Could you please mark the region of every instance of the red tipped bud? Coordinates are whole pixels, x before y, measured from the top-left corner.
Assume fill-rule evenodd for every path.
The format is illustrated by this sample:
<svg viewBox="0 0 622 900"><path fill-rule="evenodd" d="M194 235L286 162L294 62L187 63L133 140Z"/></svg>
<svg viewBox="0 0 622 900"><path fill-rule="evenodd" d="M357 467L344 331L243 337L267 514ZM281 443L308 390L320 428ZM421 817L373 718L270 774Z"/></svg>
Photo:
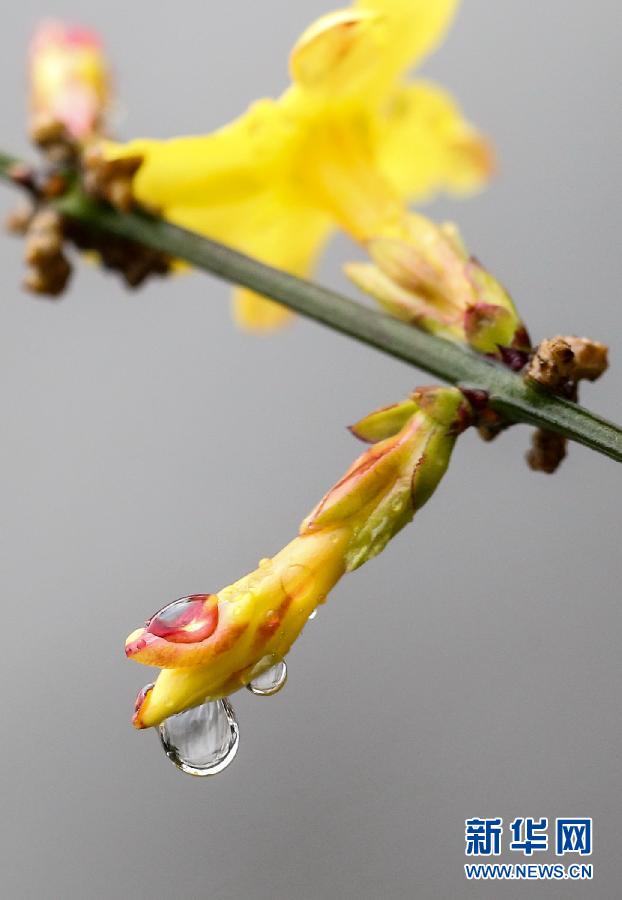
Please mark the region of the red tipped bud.
<svg viewBox="0 0 622 900"><path fill-rule="evenodd" d="M34 118L34 129L51 127L51 123L62 125L69 137L81 142L99 134L102 129L104 115L109 102L110 86L109 75L100 40L95 33L85 29L52 21L41 24L31 43L30 59L31 105Z"/></svg>

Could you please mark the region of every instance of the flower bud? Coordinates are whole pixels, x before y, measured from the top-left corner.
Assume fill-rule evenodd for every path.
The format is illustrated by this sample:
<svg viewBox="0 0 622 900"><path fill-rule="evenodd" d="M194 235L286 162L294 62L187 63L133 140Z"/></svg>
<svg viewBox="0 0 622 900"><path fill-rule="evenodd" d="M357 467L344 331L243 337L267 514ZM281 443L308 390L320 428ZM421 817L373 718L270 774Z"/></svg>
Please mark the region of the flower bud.
<svg viewBox="0 0 622 900"><path fill-rule="evenodd" d="M35 139L38 133L44 142L49 140L51 131L56 126L62 126L71 139L83 142L101 133L110 93L110 79L100 40L96 34L85 29L68 26L59 22L50 21L42 24L34 36L30 51L31 106Z"/></svg>
<svg viewBox="0 0 622 900"><path fill-rule="evenodd" d="M347 527L335 527L317 534L297 537L273 558L262 560L255 571L214 595L196 595L170 604L127 638L126 653L132 660L163 668L152 690L142 693L137 700L133 722L138 729L155 726L169 716L206 701L228 696L249 683L259 672L283 659L311 614L344 572L344 552L348 537Z"/></svg>
<svg viewBox="0 0 622 900"><path fill-rule="evenodd" d="M469 256L454 225L447 224L438 226L422 216L410 214L406 225L397 236L380 236L367 243L372 263L354 263L346 267L347 274L361 289L375 297L391 314L424 330L452 340L468 344L481 353L502 357L501 348L510 347L527 350L529 346L528 337L509 295L494 277L474 258Z"/></svg>
<svg viewBox="0 0 622 900"><path fill-rule="evenodd" d="M454 388L422 388L401 404L376 411L351 429L372 444L302 523L299 535L273 558L262 560L255 571L216 594L191 595L168 605L127 638L126 654L135 661L163 668L152 689L139 693L133 722L139 729L156 725L167 717L201 703L227 696L250 682L257 674L282 660L312 614L341 576L379 553L433 493L447 467L456 437L470 422L470 408L460 391Z"/></svg>

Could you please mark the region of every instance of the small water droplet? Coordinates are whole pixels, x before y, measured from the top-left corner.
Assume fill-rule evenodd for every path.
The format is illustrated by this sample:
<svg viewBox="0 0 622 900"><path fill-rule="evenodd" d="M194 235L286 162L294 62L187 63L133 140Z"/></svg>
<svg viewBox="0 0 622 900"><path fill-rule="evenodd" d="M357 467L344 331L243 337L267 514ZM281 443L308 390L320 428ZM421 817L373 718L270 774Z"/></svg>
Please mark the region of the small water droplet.
<svg viewBox="0 0 622 900"><path fill-rule="evenodd" d="M259 568L264 569L270 566L270 565L272 561L270 558L263 558L259 560L259 565L258 563Z"/></svg>
<svg viewBox="0 0 622 900"><path fill-rule="evenodd" d="M314 609L312 613L309 615L308 620L311 621L315 620L318 614L318 612L317 608L315 609Z"/></svg>
<svg viewBox="0 0 622 900"><path fill-rule="evenodd" d="M247 686L252 693L257 696L272 696L277 693L284 687L287 680L287 667L285 661L283 660L255 677Z"/></svg>
<svg viewBox="0 0 622 900"><path fill-rule="evenodd" d="M222 699L217 701L211 701L170 717L159 726L159 736L167 757L184 773L202 777L215 775L227 768L235 757L239 746L239 730L234 711L228 700Z"/></svg>

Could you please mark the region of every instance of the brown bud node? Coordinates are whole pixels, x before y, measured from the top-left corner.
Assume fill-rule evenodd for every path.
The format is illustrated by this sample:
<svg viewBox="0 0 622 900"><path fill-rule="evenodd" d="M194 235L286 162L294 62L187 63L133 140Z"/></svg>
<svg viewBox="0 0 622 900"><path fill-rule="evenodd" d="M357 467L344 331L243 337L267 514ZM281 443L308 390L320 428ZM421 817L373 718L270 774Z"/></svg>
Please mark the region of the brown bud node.
<svg viewBox="0 0 622 900"><path fill-rule="evenodd" d="M608 366L608 349L606 345L590 339L571 336L558 336L543 342L537 347L526 374L526 378L556 393L569 394L565 387L575 385L582 380L594 381L601 376Z"/></svg>
<svg viewBox="0 0 622 900"><path fill-rule="evenodd" d="M553 391L558 391L572 376L574 357L573 350L564 338L559 336L541 342L536 349L528 367L525 378Z"/></svg>
<svg viewBox="0 0 622 900"><path fill-rule="evenodd" d="M96 198L106 200L121 211L128 212L133 208L135 201L133 194L133 178L143 161L143 157L139 155L110 160L105 160L100 151L95 148L85 154L83 161L84 168L83 185L86 192Z"/></svg>
<svg viewBox="0 0 622 900"><path fill-rule="evenodd" d="M543 341L536 349L525 375L526 380L537 384L553 393L574 401L578 399L578 383L582 380L595 381L608 368L607 346L587 338L581 338L574 336L557 336L551 339ZM527 456L528 463L533 470L549 473L554 473L566 455L567 441L559 435L538 429L534 434L532 447Z"/></svg>
<svg viewBox="0 0 622 900"><path fill-rule="evenodd" d="M29 129L29 136L31 140L46 157L49 162L61 165L75 163L79 155L79 149L77 143L71 136L62 122L46 114L40 114L33 117Z"/></svg>
<svg viewBox="0 0 622 900"><path fill-rule="evenodd" d="M557 469L566 455L567 449L567 439L562 435L537 428L532 437L532 446L526 456L529 467L533 470L552 475Z"/></svg>
<svg viewBox="0 0 622 900"><path fill-rule="evenodd" d="M608 369L608 348L605 344L583 337L567 336L563 339L569 346L574 354L572 378L576 381L583 380L595 381Z"/></svg>
<svg viewBox="0 0 622 900"><path fill-rule="evenodd" d="M29 269L24 281L24 287L33 293L57 296L64 290L71 273L71 267L63 252L64 228L62 217L52 209L44 208L34 214L27 229L24 251L24 257Z"/></svg>
<svg viewBox="0 0 622 900"><path fill-rule="evenodd" d="M71 274L71 266L64 255L60 255L44 267L34 267L28 270L23 282L24 288L32 293L55 297L63 293Z"/></svg>

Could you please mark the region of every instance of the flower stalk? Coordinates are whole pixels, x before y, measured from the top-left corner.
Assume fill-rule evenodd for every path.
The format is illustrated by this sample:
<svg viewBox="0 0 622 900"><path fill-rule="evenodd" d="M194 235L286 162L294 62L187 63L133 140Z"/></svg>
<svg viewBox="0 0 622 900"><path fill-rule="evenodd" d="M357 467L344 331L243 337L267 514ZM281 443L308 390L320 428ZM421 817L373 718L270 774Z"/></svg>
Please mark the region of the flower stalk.
<svg viewBox="0 0 622 900"><path fill-rule="evenodd" d="M169 223L143 211L121 212L89 198L77 187L49 201L50 206L71 220L87 225L103 233L123 238L187 262L224 280L250 289L272 299L294 311L416 367L449 383L473 390L486 392L488 406L512 422L524 422L562 435L622 463L622 428L566 399L552 395L525 381L506 367L483 357L466 347L423 332L382 312L369 308L340 294L262 263L224 245ZM29 171L24 163L0 152L0 178L14 185L19 183L13 175L18 170Z"/></svg>

